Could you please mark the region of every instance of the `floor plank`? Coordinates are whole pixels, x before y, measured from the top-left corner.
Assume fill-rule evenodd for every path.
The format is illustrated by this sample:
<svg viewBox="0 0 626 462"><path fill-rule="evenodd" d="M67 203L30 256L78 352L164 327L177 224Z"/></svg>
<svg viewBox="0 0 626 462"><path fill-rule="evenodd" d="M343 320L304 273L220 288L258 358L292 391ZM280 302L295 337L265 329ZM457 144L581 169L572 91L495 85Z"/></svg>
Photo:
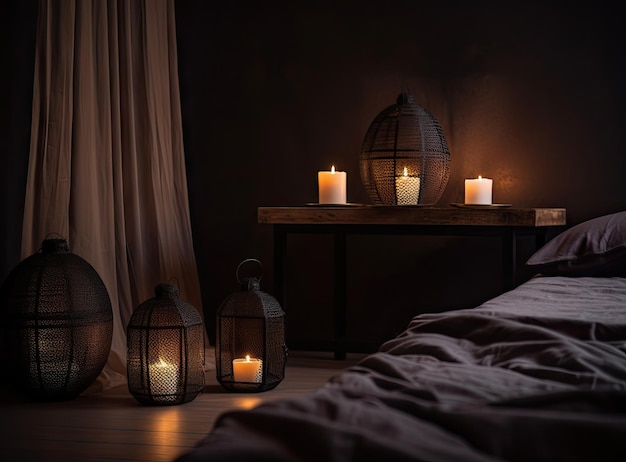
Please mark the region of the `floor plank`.
<svg viewBox="0 0 626 462"><path fill-rule="evenodd" d="M5 393L0 401L2 428L0 432L0 458L3 462L24 461L136 461L171 461L196 445L209 432L218 416L228 409L246 409L270 400L296 396L308 393L323 385L330 377L358 361L364 355L348 355L347 360L333 360L332 353L290 352L284 379L275 389L260 393L232 393L222 388L216 380L214 371L207 373L207 384L203 393L190 402L176 406L155 407L139 405L124 386L65 402L42 403L20 400Z"/></svg>

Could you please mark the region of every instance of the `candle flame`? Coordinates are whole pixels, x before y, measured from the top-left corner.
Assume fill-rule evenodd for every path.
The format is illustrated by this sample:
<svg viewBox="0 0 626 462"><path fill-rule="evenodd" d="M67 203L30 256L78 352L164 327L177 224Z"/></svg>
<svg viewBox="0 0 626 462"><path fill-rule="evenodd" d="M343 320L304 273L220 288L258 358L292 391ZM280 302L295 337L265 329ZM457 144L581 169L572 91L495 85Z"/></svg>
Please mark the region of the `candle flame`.
<svg viewBox="0 0 626 462"><path fill-rule="evenodd" d="M250 362L250 355L246 355L246 362Z"/></svg>
<svg viewBox="0 0 626 462"><path fill-rule="evenodd" d="M478 180L482 180L482 176L480 174L478 177Z"/></svg>
<svg viewBox="0 0 626 462"><path fill-rule="evenodd" d="M164 361L162 357L159 357L159 361L158 362L153 364L154 367L169 367L170 365L168 362Z"/></svg>
<svg viewBox="0 0 626 462"><path fill-rule="evenodd" d="M335 173L335 168L333 164L331 168L331 173L335 174L333 173Z"/></svg>
<svg viewBox="0 0 626 462"><path fill-rule="evenodd" d="M407 177L408 176L408 172L407 167L404 167L403 174L404 177Z"/></svg>

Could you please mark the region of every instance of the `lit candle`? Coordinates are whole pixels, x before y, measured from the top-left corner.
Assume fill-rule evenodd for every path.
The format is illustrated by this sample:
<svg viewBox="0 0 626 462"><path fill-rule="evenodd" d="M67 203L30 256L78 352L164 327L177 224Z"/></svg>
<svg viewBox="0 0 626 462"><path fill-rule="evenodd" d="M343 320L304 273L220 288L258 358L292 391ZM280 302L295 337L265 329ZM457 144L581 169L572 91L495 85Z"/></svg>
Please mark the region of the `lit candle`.
<svg viewBox="0 0 626 462"><path fill-rule="evenodd" d="M346 204L346 186L347 176L346 172L336 171L334 166L332 166L331 171L322 171L318 172L319 200L319 204Z"/></svg>
<svg viewBox="0 0 626 462"><path fill-rule="evenodd" d="M244 358L238 358L233 360L233 373L235 382L241 382L260 383L262 378L262 362L260 359L252 358L248 355Z"/></svg>
<svg viewBox="0 0 626 462"><path fill-rule="evenodd" d="M465 179L465 204L488 205L492 205L492 179L483 178L479 175L477 179Z"/></svg>
<svg viewBox="0 0 626 462"><path fill-rule="evenodd" d="M149 375L152 392L153 395L173 395L170 397L159 398L165 400L176 400L176 395L178 390L179 374L179 369L177 364L168 363L161 358L160 357L158 362L149 365Z"/></svg>
<svg viewBox="0 0 626 462"><path fill-rule="evenodd" d="M396 193L397 205L417 205L419 197L420 187L420 178L416 176L409 176L408 173L407 167L404 166L403 175L396 177Z"/></svg>

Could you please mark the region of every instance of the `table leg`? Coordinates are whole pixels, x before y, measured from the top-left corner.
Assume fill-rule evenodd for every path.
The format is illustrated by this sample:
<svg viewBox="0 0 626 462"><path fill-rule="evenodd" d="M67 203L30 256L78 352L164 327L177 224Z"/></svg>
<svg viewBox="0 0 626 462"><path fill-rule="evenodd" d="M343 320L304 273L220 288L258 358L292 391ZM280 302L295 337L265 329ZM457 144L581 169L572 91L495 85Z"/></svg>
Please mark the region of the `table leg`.
<svg viewBox="0 0 626 462"><path fill-rule="evenodd" d="M505 291L511 290L515 287L517 279L517 260L516 256L517 252L517 246L516 231L513 229L509 229L504 232L503 239L502 256L503 254L503 287Z"/></svg>
<svg viewBox="0 0 626 462"><path fill-rule="evenodd" d="M335 359L346 359L346 346L345 346L347 326L346 293L346 233L338 230L334 235L334 313L335 317L334 322L334 335L336 344L335 353Z"/></svg>
<svg viewBox="0 0 626 462"><path fill-rule="evenodd" d="M547 230L546 228L542 228L536 232L535 239L535 247L534 251L537 251L547 243Z"/></svg>
<svg viewBox="0 0 626 462"><path fill-rule="evenodd" d="M273 235L273 243L274 287L275 296L284 309L286 305L286 285L284 281L286 261L287 232L281 227L275 224Z"/></svg>

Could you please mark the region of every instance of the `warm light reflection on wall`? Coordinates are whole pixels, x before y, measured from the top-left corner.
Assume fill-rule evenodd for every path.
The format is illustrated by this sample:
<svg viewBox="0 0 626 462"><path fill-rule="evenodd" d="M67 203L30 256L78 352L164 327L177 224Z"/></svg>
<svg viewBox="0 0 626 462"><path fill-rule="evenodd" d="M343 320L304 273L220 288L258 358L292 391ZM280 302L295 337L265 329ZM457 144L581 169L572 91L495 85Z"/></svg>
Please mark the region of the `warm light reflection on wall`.
<svg viewBox="0 0 626 462"><path fill-rule="evenodd" d="M180 427L181 421L181 416L177 407L168 407L162 409L162 411L155 414L152 418L151 434L153 439L152 444L156 445L179 446L183 445L183 441L181 439L181 431Z"/></svg>
<svg viewBox="0 0 626 462"><path fill-rule="evenodd" d="M240 397L242 398L237 398L234 403L237 408L246 410L251 409L255 407L260 404L262 400L260 398L254 397Z"/></svg>

